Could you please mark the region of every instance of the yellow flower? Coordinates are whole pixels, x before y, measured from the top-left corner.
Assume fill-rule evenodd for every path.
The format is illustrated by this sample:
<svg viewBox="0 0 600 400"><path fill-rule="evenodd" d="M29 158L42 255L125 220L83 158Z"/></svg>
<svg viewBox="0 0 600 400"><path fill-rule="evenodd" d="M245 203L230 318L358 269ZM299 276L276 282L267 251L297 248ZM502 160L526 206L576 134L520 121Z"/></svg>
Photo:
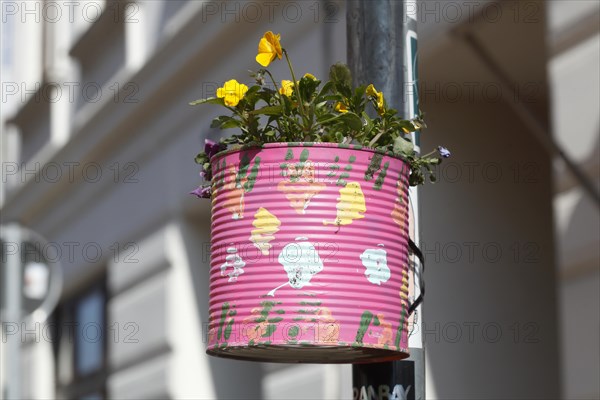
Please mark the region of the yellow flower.
<svg viewBox="0 0 600 400"><path fill-rule="evenodd" d="M288 97L292 95L294 89L294 85L293 81L286 80L282 80L281 83L281 88L279 89L279 93Z"/></svg>
<svg viewBox="0 0 600 400"><path fill-rule="evenodd" d="M377 110L379 114L379 115L383 115L385 112L385 104L383 94L382 92L378 92L374 87L372 83L366 88L366 92L367 96L373 97L375 99L377 106Z"/></svg>
<svg viewBox="0 0 600 400"><path fill-rule="evenodd" d="M373 84L370 84L366 89L366 93L368 96L377 97L379 92L374 88Z"/></svg>
<svg viewBox="0 0 600 400"><path fill-rule="evenodd" d="M383 115L385 111L385 106L383 94L382 92L378 92L377 95L377 103L378 113L381 115Z"/></svg>
<svg viewBox="0 0 600 400"><path fill-rule="evenodd" d="M315 76L309 73L307 73L302 77L307 78L309 78L313 80L317 80Z"/></svg>
<svg viewBox="0 0 600 400"><path fill-rule="evenodd" d="M235 107L244 96L247 91L248 91L248 87L244 84L239 83L234 79L233 79L226 82L222 88L218 88L216 94L218 98L224 98L225 105Z"/></svg>
<svg viewBox="0 0 600 400"><path fill-rule="evenodd" d="M282 48L280 42L280 34L275 34L271 31L267 31L261 39L258 46L258 53L256 57L257 62L264 67L267 67L277 56L280 60L282 57Z"/></svg>
<svg viewBox="0 0 600 400"><path fill-rule="evenodd" d="M346 105L340 102L337 102L335 106L335 111L342 113L344 113L348 112L348 109Z"/></svg>

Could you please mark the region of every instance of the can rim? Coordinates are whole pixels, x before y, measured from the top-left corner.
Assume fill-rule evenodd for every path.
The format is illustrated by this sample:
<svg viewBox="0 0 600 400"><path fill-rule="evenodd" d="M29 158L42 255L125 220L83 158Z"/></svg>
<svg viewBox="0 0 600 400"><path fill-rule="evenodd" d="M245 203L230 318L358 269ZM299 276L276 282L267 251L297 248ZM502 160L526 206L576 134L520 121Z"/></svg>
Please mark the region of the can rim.
<svg viewBox="0 0 600 400"><path fill-rule="evenodd" d="M344 150L352 150L363 151L380 154L386 156L399 160L408 165L408 161L402 156L391 151L385 151L370 147L356 144L346 144L327 142L275 142L271 143L245 145L220 151L211 157L210 162L226 155L249 150L258 150L274 148L292 148L296 147L321 148L338 148Z"/></svg>

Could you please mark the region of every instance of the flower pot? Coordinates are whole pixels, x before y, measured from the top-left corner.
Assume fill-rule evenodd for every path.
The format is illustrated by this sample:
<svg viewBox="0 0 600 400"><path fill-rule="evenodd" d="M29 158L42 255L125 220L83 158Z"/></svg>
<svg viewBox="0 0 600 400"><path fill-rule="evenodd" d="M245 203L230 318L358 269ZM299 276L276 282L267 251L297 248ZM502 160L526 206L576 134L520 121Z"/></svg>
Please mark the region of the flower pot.
<svg viewBox="0 0 600 400"><path fill-rule="evenodd" d="M274 143L255 148L222 152L212 158L213 184L208 354L222 357L273 362L354 363L407 358L408 284L408 165L399 158L359 146L328 143Z"/></svg>

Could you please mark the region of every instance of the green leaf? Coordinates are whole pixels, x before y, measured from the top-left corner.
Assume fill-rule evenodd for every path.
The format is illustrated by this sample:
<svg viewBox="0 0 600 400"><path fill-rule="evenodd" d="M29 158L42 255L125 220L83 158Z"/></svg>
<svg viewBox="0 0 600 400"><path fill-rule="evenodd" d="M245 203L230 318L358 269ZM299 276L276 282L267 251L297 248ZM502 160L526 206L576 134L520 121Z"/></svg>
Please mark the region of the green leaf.
<svg viewBox="0 0 600 400"><path fill-rule="evenodd" d="M330 93L334 87L334 83L331 81L327 81L323 87L322 87L317 96L318 101L322 101L324 96L328 93Z"/></svg>
<svg viewBox="0 0 600 400"><path fill-rule="evenodd" d="M414 147L411 141L408 140L402 137L399 137L394 140L393 150L395 154L396 153L407 155L412 155L414 152Z"/></svg>
<svg viewBox="0 0 600 400"><path fill-rule="evenodd" d="M250 87L244 96L245 97L253 95L257 93L261 88L262 87L258 85L254 85Z"/></svg>
<svg viewBox="0 0 600 400"><path fill-rule="evenodd" d="M360 117L354 113L350 112L346 112L348 113L340 114L339 119L340 119L352 130L356 131L360 131L362 127L362 121Z"/></svg>
<svg viewBox="0 0 600 400"><path fill-rule="evenodd" d="M199 99L191 102L188 104L193 106L195 105L206 104L212 104L223 105L224 107L224 100L225 99L221 98L210 97L210 98L203 99Z"/></svg>
<svg viewBox="0 0 600 400"><path fill-rule="evenodd" d="M208 155L204 152L202 152L198 154L197 155L195 158L195 162L198 164L204 164L209 161Z"/></svg>
<svg viewBox="0 0 600 400"><path fill-rule="evenodd" d="M303 101L310 102L318 86L321 82L318 80L314 80L308 77L302 77L299 82L299 89L301 97Z"/></svg>
<svg viewBox="0 0 600 400"><path fill-rule="evenodd" d="M220 116L215 118L214 118L210 126L212 128L226 129L231 128L236 128L241 126L242 125L241 121L238 120L232 117L226 116Z"/></svg>
<svg viewBox="0 0 600 400"><path fill-rule="evenodd" d="M283 110L281 106L266 106L264 107L250 112L250 114L257 115L264 115L279 116L283 114Z"/></svg>
<svg viewBox="0 0 600 400"><path fill-rule="evenodd" d="M329 77L332 82L337 86L339 84L345 86L350 87L352 83L352 76L350 70L347 65L341 63L337 63L332 65L329 72Z"/></svg>

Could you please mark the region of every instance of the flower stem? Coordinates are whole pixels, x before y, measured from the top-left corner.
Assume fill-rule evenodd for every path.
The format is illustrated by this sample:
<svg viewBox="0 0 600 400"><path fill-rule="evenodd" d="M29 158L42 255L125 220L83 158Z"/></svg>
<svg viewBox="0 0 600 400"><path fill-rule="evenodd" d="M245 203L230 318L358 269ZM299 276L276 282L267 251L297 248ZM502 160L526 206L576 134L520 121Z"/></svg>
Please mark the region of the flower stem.
<svg viewBox="0 0 600 400"><path fill-rule="evenodd" d="M367 147L373 147L380 137L383 135L384 131L381 131L369 142Z"/></svg>
<svg viewBox="0 0 600 400"><path fill-rule="evenodd" d="M284 104L279 94L279 89L277 84L274 78L271 73L267 69L263 69L264 72L268 74L274 86L276 95L275 97L277 98L279 103L282 108L283 110L284 108ZM279 119L276 120L276 121L278 129L279 129L280 133L282 133Z"/></svg>
<svg viewBox="0 0 600 400"><path fill-rule="evenodd" d="M282 51L285 56L288 65L292 78L294 85L294 87L298 101L300 105L300 111L302 115L302 117L305 123L308 121L308 117L304 108L304 104L302 99L300 95L298 82L296 79L292 65L287 52L284 48Z"/></svg>
<svg viewBox="0 0 600 400"><path fill-rule="evenodd" d="M272 75L267 69L263 69L263 71L267 73L269 76L274 86L276 92L280 91L279 90L277 84Z"/></svg>

